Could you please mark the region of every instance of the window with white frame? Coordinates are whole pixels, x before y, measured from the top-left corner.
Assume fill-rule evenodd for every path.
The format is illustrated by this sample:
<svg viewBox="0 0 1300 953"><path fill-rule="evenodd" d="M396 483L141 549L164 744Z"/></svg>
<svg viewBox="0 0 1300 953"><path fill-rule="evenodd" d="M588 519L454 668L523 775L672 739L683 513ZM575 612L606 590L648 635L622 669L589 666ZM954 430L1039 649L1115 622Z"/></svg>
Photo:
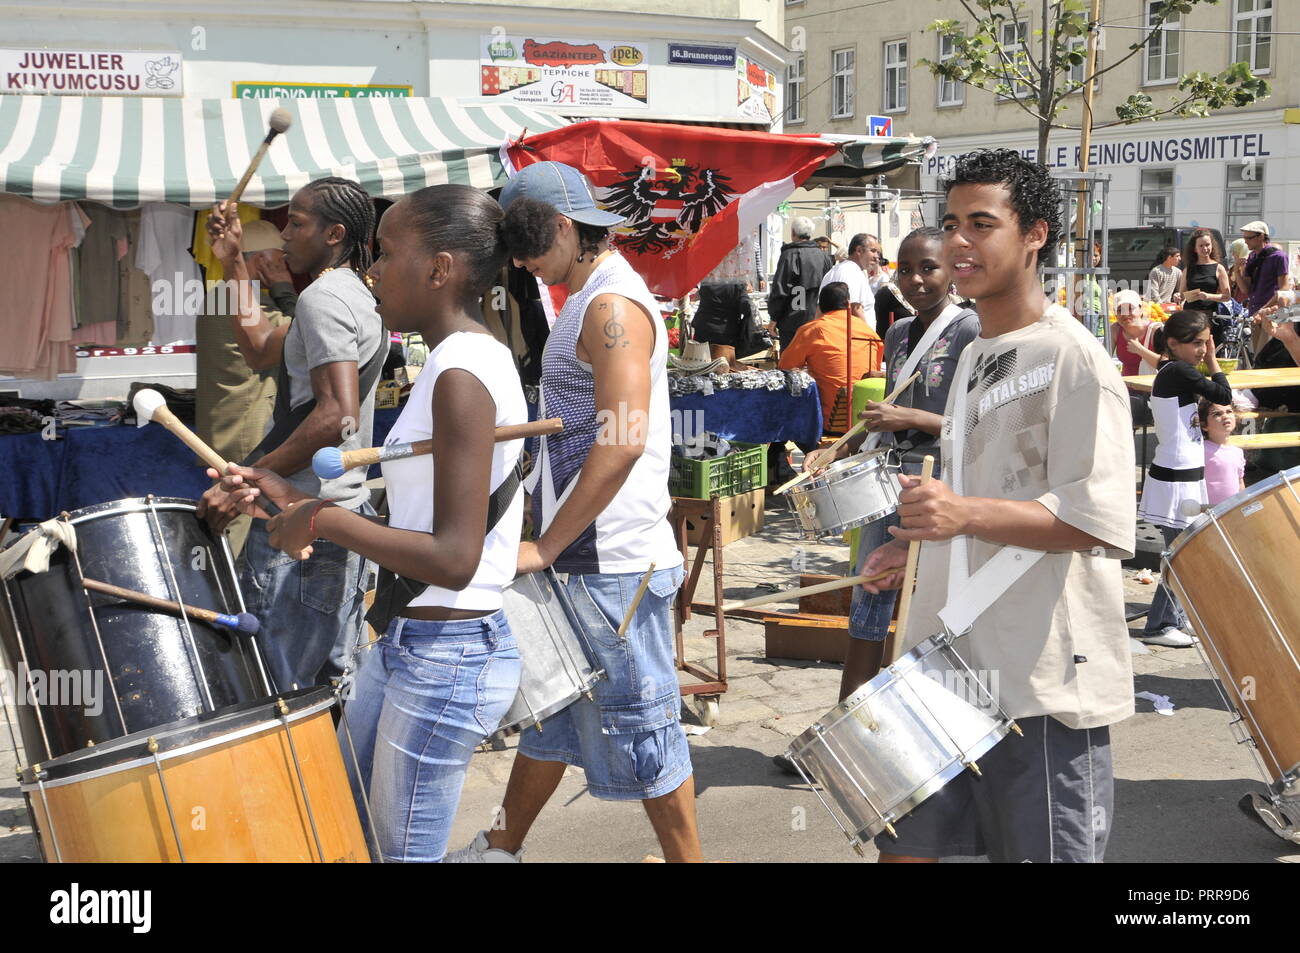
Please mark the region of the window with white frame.
<svg viewBox="0 0 1300 953"><path fill-rule="evenodd" d="M884 43L884 93L883 112L888 113L905 111L908 107L908 41L904 39Z"/></svg>
<svg viewBox="0 0 1300 953"><path fill-rule="evenodd" d="M1070 67L1067 74L1068 82L1075 84L1083 84L1087 74L1087 61L1085 55L1084 59L1078 64ZM1071 51L1077 50L1086 54L1087 41L1085 37L1073 37L1068 41L1068 46ZM1094 79L1094 92L1100 88L1100 79ZM1100 70L1100 55L1098 51L1096 68ZM1079 85L1075 92L1082 92L1083 86Z"/></svg>
<svg viewBox="0 0 1300 953"><path fill-rule="evenodd" d="M1270 72L1271 68L1271 44L1273 0L1234 0L1235 61L1248 63L1251 70L1256 73Z"/></svg>
<svg viewBox="0 0 1300 953"><path fill-rule="evenodd" d="M1142 169L1140 177L1140 224L1144 226L1167 226L1172 220L1174 205L1174 185L1172 169Z"/></svg>
<svg viewBox="0 0 1300 953"><path fill-rule="evenodd" d="M806 73L806 56L799 55L786 67L786 110L785 119L786 123L799 123L805 120L804 105L803 101Z"/></svg>
<svg viewBox="0 0 1300 953"><path fill-rule="evenodd" d="M1264 163L1248 159L1244 164L1227 164L1226 199L1226 233L1235 236L1245 224L1262 218L1264 211Z"/></svg>
<svg viewBox="0 0 1300 953"><path fill-rule="evenodd" d="M1025 45L1028 34L1028 20L1018 20L1016 21L1003 21L1000 25L999 33L1000 47L1012 69L1024 73L1029 73L1029 68L1025 58ZM1011 84L1015 98L1027 97L1031 91L1026 83L1016 82Z"/></svg>
<svg viewBox="0 0 1300 953"><path fill-rule="evenodd" d="M941 76L938 80L938 106L959 106L964 104L964 95L963 84L956 80L946 78ZM956 58L956 44L954 38L940 34L939 39L938 61L941 63Z"/></svg>
<svg viewBox="0 0 1300 953"><path fill-rule="evenodd" d="M1181 15L1171 15L1152 35L1146 49L1144 83L1157 84L1177 81L1180 77L1181 47ZM1158 12L1164 0L1147 0L1146 7L1148 30L1158 22Z"/></svg>
<svg viewBox="0 0 1300 953"><path fill-rule="evenodd" d="M854 114L855 102L855 50L851 48L832 51L832 100L831 119L851 118Z"/></svg>

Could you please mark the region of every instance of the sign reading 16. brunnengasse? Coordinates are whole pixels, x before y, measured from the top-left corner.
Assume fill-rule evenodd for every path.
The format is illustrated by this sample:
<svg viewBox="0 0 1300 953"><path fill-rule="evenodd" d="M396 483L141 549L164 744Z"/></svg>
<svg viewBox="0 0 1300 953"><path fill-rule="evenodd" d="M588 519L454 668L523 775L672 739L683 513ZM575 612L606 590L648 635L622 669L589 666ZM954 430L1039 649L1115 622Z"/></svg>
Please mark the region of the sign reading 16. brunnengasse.
<svg viewBox="0 0 1300 953"><path fill-rule="evenodd" d="M182 55L177 51L25 49L0 48L0 93L38 95L179 96L183 94Z"/></svg>

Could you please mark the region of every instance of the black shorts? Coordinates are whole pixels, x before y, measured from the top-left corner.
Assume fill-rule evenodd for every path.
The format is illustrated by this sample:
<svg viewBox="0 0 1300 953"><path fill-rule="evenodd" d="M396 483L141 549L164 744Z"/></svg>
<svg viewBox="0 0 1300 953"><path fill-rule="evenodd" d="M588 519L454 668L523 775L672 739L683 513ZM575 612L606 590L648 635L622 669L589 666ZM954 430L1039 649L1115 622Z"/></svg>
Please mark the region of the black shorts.
<svg viewBox="0 0 1300 953"><path fill-rule="evenodd" d="M978 761L981 777L965 771L895 824L898 837L878 834L874 843L882 853L923 858L987 855L992 862L1101 862L1112 824L1114 786L1108 728L1070 729L1047 715L1016 720L1024 736L1008 735Z"/></svg>

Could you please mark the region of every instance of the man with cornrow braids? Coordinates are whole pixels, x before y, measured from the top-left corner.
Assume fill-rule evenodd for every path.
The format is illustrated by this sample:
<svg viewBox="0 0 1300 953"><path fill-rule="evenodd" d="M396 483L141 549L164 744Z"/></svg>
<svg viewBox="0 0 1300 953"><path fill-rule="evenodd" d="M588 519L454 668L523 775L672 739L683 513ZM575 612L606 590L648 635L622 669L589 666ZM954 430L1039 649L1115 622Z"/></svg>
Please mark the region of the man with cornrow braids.
<svg viewBox="0 0 1300 953"><path fill-rule="evenodd" d="M241 230L236 207L228 203L215 207L209 221L209 240L229 279L241 282L241 296L231 321L242 356L253 370L278 369L277 399L269 432L245 462L283 475L296 490L358 512L373 514L365 485L366 467L357 467L336 479L318 479L310 468L313 454L324 446L349 450L371 446L375 388L388 348L374 297L363 278L371 264L376 217L371 197L356 183L336 176L313 181L293 195L283 233L285 264L292 273L311 276L311 284L301 293L292 323L273 328L263 316L241 253ZM278 691L326 684L342 674L363 624L365 559L334 543L318 539L306 561L292 560L271 546L265 521L255 520L240 559L240 584L248 610L262 619L264 656ZM220 532L238 513L231 496L215 484L200 501L198 513Z"/></svg>

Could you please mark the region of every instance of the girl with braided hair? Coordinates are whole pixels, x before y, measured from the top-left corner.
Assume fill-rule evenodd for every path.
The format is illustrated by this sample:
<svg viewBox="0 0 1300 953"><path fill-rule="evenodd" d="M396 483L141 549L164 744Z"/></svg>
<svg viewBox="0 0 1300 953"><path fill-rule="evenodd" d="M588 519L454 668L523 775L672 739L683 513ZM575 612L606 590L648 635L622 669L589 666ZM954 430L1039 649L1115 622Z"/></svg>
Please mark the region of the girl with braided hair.
<svg viewBox="0 0 1300 953"><path fill-rule="evenodd" d="M209 240L229 279L239 282L239 301L230 318L238 346L250 369L277 372L277 393L270 431L245 462L280 475L297 491L355 512L371 513L363 466L334 479L319 479L311 470L312 455L321 448L360 449L371 445L375 386L389 349L374 297L362 277L371 264L376 215L372 200L357 183L333 176L311 182L293 195L283 233L285 265L294 273L313 279L299 297L293 322L273 328L263 315L243 257L237 207L227 202L215 208L209 220ZM343 674L348 656L362 631L364 558L334 543L321 542L305 562L288 561L271 546L265 521L255 520L240 558L241 586L248 608L263 620L263 652L278 690L324 685ZM221 532L239 512L232 497L218 483L202 496L197 511Z"/></svg>

